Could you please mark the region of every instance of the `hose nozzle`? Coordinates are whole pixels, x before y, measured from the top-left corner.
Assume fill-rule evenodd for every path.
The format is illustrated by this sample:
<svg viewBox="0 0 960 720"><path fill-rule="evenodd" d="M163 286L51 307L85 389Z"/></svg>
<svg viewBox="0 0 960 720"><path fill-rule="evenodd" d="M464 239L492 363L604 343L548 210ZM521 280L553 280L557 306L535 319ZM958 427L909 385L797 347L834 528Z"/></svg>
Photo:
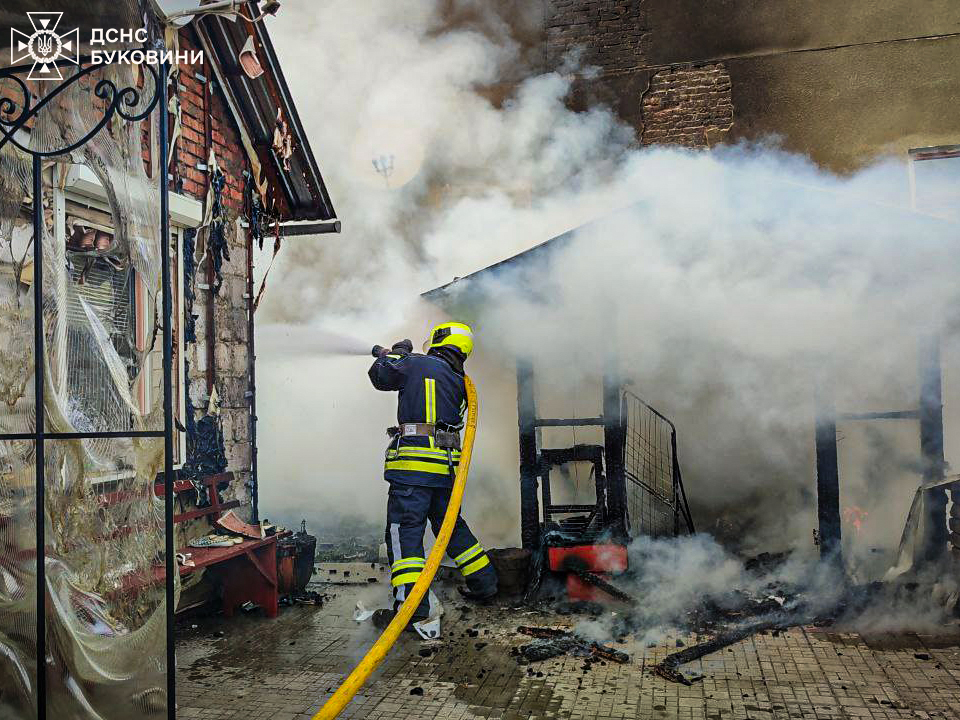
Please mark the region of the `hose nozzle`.
<svg viewBox="0 0 960 720"><path fill-rule="evenodd" d="M374 345L372 349L371 353L373 357L377 358L387 352L387 348L379 345Z"/></svg>

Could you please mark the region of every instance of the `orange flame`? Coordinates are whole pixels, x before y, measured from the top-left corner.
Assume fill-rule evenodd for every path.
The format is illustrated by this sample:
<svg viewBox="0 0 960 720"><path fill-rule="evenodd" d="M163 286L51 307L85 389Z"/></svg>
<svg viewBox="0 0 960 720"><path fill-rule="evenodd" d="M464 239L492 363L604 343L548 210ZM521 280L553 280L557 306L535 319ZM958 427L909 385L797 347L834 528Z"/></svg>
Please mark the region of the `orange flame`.
<svg viewBox="0 0 960 720"><path fill-rule="evenodd" d="M855 527L857 535L859 535L865 519L868 515L868 512L857 506L851 506L843 508L843 513L844 519Z"/></svg>

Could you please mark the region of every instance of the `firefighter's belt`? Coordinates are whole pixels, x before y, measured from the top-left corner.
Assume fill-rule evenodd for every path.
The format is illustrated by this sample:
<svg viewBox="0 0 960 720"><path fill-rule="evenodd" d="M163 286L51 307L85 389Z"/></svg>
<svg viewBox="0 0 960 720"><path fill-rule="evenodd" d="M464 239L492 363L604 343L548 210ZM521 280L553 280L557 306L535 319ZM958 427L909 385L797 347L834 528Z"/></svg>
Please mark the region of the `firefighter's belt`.
<svg viewBox="0 0 960 720"><path fill-rule="evenodd" d="M428 423L405 423L397 427L390 427L387 431L391 437L410 437L417 436L434 438L436 446L443 449L461 449L459 432L436 429L436 424Z"/></svg>

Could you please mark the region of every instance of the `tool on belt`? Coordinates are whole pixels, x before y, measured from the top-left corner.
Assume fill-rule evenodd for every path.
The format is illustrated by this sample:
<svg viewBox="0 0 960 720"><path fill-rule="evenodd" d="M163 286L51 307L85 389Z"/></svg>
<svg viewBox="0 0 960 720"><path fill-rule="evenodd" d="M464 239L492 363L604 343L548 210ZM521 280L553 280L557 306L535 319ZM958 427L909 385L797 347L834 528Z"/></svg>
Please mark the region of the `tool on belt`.
<svg viewBox="0 0 960 720"><path fill-rule="evenodd" d="M404 424L387 428L387 434L392 438L411 437L416 436L433 438L437 447L446 450L461 450L459 432L438 429L434 423L404 423Z"/></svg>

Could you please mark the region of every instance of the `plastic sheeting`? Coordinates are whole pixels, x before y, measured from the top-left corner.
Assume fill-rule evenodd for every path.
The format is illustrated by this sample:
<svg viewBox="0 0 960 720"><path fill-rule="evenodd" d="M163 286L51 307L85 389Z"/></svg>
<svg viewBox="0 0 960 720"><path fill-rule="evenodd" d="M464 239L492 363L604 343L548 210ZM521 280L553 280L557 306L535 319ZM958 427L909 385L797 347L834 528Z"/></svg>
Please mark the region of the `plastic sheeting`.
<svg viewBox="0 0 960 720"><path fill-rule="evenodd" d="M157 571L164 563L163 501L154 494L154 482L163 462L163 439L50 440L45 443L45 507L39 515L34 505L34 442L0 442L0 718L36 717L36 520L45 521L47 717L80 718L162 718L168 712L165 685L166 628L164 587ZM162 430L162 391L158 369L161 238L157 181L148 177L142 158L142 125L116 117L81 149L43 164L43 306L46 431L54 432ZM0 432L34 432L33 353L32 183L30 157L8 144L0 153L0 400ZM96 71L90 78L67 89L39 115L30 133L30 148L44 151L69 145L97 123L103 103L93 95L97 80L110 77L120 87L143 85L142 103L153 97L152 75L135 78L136 66L115 66ZM104 219L95 245L68 243L71 231L64 220L73 204ZM105 190L105 204L71 197L67 181L72 163L88 166Z"/></svg>

